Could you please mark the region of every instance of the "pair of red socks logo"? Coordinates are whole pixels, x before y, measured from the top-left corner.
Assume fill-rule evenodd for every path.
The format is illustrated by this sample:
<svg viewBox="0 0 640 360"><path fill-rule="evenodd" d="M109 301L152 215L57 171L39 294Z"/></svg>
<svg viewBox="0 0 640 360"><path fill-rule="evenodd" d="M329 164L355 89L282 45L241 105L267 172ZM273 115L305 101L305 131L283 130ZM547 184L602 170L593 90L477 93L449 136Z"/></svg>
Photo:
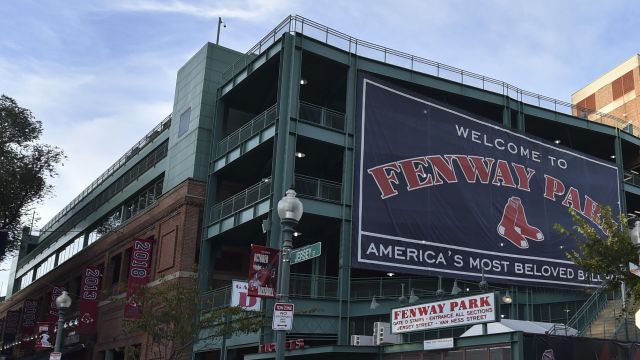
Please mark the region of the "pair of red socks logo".
<svg viewBox="0 0 640 360"><path fill-rule="evenodd" d="M510 197L505 206L501 220L497 228L497 233L519 248L523 249L527 249L529 246L527 239L538 241L544 240L544 235L539 229L530 225L527 221L525 211L520 198L516 197Z"/></svg>

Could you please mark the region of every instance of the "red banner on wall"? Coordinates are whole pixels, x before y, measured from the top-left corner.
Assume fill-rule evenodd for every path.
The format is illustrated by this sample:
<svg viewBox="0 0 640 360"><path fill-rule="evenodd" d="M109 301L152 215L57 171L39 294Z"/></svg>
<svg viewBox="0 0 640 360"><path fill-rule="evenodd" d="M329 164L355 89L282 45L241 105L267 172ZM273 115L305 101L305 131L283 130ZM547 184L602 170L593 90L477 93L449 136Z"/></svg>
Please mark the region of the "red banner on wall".
<svg viewBox="0 0 640 360"><path fill-rule="evenodd" d="M49 301L47 316L47 321L55 323L58 319L58 310L55 302L58 296L60 296L65 289L64 285L57 285L59 286L54 286L50 294Z"/></svg>
<svg viewBox="0 0 640 360"><path fill-rule="evenodd" d="M31 341L27 340L34 334L37 318L38 301L34 299L26 299L23 304L22 322L21 329L20 333L22 338L22 349L27 348L31 345Z"/></svg>
<svg viewBox="0 0 640 360"><path fill-rule="evenodd" d="M249 273L248 286L248 296L270 298L276 298L278 274L279 258L280 250L252 244L251 249Z"/></svg>
<svg viewBox="0 0 640 360"><path fill-rule="evenodd" d="M147 284L151 277L151 260L153 245L153 238L147 239L135 239L131 253L128 281L127 302L124 311L124 318L130 320L141 319L143 314L143 307L137 295L141 287Z"/></svg>
<svg viewBox="0 0 640 360"><path fill-rule="evenodd" d="M5 320L5 326L3 335L4 343L6 343L15 340L20 320L21 311L15 310L13 311L8 311Z"/></svg>
<svg viewBox="0 0 640 360"><path fill-rule="evenodd" d="M88 267L83 271L82 278L82 282L80 294L79 312L79 318L78 333L83 335L96 333L96 329L97 307L99 299L98 295L101 287L101 267L93 265Z"/></svg>

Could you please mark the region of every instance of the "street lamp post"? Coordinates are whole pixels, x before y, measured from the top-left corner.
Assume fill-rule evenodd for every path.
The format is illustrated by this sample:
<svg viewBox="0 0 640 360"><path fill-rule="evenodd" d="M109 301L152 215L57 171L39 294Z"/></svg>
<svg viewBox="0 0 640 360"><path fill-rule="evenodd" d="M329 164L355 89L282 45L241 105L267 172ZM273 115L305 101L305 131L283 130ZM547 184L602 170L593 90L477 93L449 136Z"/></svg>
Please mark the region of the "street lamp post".
<svg viewBox="0 0 640 360"><path fill-rule="evenodd" d="M69 295L67 291L62 291L62 294L56 298L56 306L58 310L58 321L57 326L55 346L54 351L59 352L61 351L63 327L66 315L71 305L72 300Z"/></svg>
<svg viewBox="0 0 640 360"><path fill-rule="evenodd" d="M295 225L297 225L303 214L303 204L296 196L296 192L292 189L286 190L286 194L277 204L277 211L281 222L283 235L283 241L281 245L281 275L279 279L278 293L282 302L288 302L290 261L289 257L292 246L292 239ZM280 360L284 359L284 346L286 334L286 330L276 330L276 359Z"/></svg>

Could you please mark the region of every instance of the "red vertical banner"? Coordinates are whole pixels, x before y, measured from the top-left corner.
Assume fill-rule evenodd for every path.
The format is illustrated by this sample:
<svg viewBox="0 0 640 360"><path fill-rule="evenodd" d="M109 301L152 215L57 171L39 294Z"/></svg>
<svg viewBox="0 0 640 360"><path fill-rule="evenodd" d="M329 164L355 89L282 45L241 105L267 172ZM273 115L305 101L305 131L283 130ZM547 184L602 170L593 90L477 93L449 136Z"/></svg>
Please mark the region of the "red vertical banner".
<svg viewBox="0 0 640 360"><path fill-rule="evenodd" d="M99 293L101 286L101 267L93 265L88 267L83 271L82 278L81 289L80 293L78 334L83 335L92 334L96 334L96 329L97 307L99 299Z"/></svg>
<svg viewBox="0 0 640 360"><path fill-rule="evenodd" d="M3 336L3 341L6 343L16 340L16 337L20 320L21 311L16 310L8 311L5 320L5 326Z"/></svg>
<svg viewBox="0 0 640 360"><path fill-rule="evenodd" d="M55 302L58 296L60 296L65 289L64 285L57 285L59 286L54 286L50 294L49 301L47 316L47 322L57 322L58 318L58 310Z"/></svg>
<svg viewBox="0 0 640 360"><path fill-rule="evenodd" d="M270 298L276 298L280 250L252 244L251 249L248 285L248 296Z"/></svg>
<svg viewBox="0 0 640 360"><path fill-rule="evenodd" d="M32 343L28 339L32 337L34 333L36 324L37 318L38 301L34 299L26 299L23 304L22 324L20 333L22 338L22 349L29 348Z"/></svg>
<svg viewBox="0 0 640 360"><path fill-rule="evenodd" d="M55 340L54 329L54 323L48 322L37 322L37 332L35 342L35 348L38 349L49 348L53 348Z"/></svg>
<svg viewBox="0 0 640 360"><path fill-rule="evenodd" d="M138 296L141 287L147 284L151 277L151 259L153 247L153 238L147 239L135 239L131 253L128 281L127 300L124 311L124 319L131 320L141 319L143 314L143 308Z"/></svg>

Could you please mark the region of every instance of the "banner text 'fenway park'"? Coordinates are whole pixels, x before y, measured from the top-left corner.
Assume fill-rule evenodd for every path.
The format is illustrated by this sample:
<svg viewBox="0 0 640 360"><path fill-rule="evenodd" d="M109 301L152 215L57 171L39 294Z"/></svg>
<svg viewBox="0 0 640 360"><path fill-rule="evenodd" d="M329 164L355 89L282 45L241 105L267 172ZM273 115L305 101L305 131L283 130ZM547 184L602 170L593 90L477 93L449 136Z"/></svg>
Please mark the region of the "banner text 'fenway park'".
<svg viewBox="0 0 640 360"><path fill-rule="evenodd" d="M559 287L596 286L602 281L599 276L586 273L566 259L565 253L577 247L576 243L553 228L556 223L569 229L573 225L568 209L573 208L581 216L595 223L604 205L619 212L619 179L615 164L594 158L466 114L452 107L437 104L425 97L361 74L359 79L356 142L356 182L355 186L353 266L363 268L478 280L483 268L489 281Z"/></svg>

